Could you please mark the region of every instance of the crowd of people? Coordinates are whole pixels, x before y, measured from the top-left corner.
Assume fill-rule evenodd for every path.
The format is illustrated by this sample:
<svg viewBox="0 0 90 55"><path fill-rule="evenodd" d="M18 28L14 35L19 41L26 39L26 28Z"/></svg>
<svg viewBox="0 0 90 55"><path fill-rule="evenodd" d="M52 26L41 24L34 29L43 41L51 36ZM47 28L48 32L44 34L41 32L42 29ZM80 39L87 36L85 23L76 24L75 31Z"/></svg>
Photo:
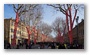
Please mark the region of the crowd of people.
<svg viewBox="0 0 90 55"><path fill-rule="evenodd" d="M36 43L36 44L32 42L28 45L27 43L19 43L15 46L14 47L9 43L5 43L4 46L5 49L84 49L84 45L76 44L70 44L68 43L62 44L55 42L44 42Z"/></svg>

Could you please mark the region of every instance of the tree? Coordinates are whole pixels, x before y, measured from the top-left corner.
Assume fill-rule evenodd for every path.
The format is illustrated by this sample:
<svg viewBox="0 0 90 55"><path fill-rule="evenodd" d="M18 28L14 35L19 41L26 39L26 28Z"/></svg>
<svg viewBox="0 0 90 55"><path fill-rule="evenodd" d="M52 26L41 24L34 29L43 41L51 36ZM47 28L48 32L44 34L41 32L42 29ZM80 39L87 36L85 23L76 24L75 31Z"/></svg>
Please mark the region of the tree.
<svg viewBox="0 0 90 55"><path fill-rule="evenodd" d="M82 4L47 4L50 6L56 9L56 10L61 12L66 15L66 24L67 22L68 35L70 40L70 44L72 44L73 43L72 30L74 23L75 20L77 15L77 11L81 8L82 10L83 6ZM71 13L74 12L74 14ZM69 21L70 21L70 22L69 23Z"/></svg>
<svg viewBox="0 0 90 55"><path fill-rule="evenodd" d="M23 17L25 17L25 16L23 16L26 12L28 12L29 10L32 10L33 8L36 7L36 5L32 5L31 3L30 5L28 4L28 6L26 4L12 4L12 6L16 14L16 20L15 19L14 38L13 38L13 45L16 45L16 31L17 31L17 27L20 20L24 21L25 20L25 18L23 18ZM28 36L31 35L28 33ZM29 32L27 28L27 32ZM23 17L22 16L23 16ZM22 18L23 18L23 19ZM30 39L30 38L29 38Z"/></svg>
<svg viewBox="0 0 90 55"><path fill-rule="evenodd" d="M55 21L54 21L52 25L53 29L53 33L54 31L56 38L57 36L57 41L61 42L61 39L63 35L65 32L66 24L65 20L62 19L64 18L58 17L57 17ZM62 41L63 41L63 40L62 39Z"/></svg>
<svg viewBox="0 0 90 55"><path fill-rule="evenodd" d="M52 38L51 34L52 30L52 27L46 23L42 22L40 22L38 26L38 28L41 32L42 36L42 41L48 41L47 38L49 38L51 36ZM49 39L49 41L50 41L50 40Z"/></svg>
<svg viewBox="0 0 90 55"><path fill-rule="evenodd" d="M27 17L26 15L27 20L26 21L28 25L32 26L32 29L33 27L36 32L37 30L37 26L40 21L42 18L42 6L38 4L33 10L28 10L30 11L26 13ZM36 36L34 35L34 40L36 44ZM37 33L34 32L35 35ZM37 37L38 37L38 36L37 35Z"/></svg>
<svg viewBox="0 0 90 55"><path fill-rule="evenodd" d="M56 34L57 36L58 28L62 31L60 32L63 33L64 32L64 28L66 24L66 23L64 19L60 17L57 17L53 23L52 24L53 30Z"/></svg>
<svg viewBox="0 0 90 55"><path fill-rule="evenodd" d="M12 4L14 10L16 14L16 18L14 28L14 37L12 43L13 46L17 45L16 44L16 37L17 27L20 20L21 19L19 19L22 13L27 11L26 10L24 7L23 9L24 5L22 4Z"/></svg>
<svg viewBox="0 0 90 55"><path fill-rule="evenodd" d="M52 27L46 23L45 23L41 21L41 22L38 23L37 28L37 29L41 31L41 33L47 36L50 36L52 31Z"/></svg>

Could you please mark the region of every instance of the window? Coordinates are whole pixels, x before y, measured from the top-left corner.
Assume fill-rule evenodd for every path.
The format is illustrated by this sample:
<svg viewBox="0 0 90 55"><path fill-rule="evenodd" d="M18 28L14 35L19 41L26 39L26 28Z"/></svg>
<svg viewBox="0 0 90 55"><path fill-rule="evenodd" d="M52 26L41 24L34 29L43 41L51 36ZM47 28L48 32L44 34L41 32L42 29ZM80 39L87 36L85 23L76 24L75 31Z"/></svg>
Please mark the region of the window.
<svg viewBox="0 0 90 55"><path fill-rule="evenodd" d="M15 36L11 35L11 39L15 38L13 37Z"/></svg>
<svg viewBox="0 0 90 55"><path fill-rule="evenodd" d="M15 32L14 31L11 27L11 32Z"/></svg>
<svg viewBox="0 0 90 55"><path fill-rule="evenodd" d="M20 31L17 31L17 34L20 34Z"/></svg>
<svg viewBox="0 0 90 55"><path fill-rule="evenodd" d="M20 25L17 26L20 28Z"/></svg>
<svg viewBox="0 0 90 55"><path fill-rule="evenodd" d="M12 21L11 25L14 26L14 22Z"/></svg>

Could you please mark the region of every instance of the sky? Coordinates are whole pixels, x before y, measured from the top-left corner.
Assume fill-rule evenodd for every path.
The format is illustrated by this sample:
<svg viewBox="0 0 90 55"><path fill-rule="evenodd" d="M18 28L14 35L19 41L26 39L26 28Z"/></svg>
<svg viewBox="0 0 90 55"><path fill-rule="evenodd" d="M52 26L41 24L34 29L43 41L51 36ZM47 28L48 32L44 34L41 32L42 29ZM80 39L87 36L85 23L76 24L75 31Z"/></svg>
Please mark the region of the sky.
<svg viewBox="0 0 90 55"><path fill-rule="evenodd" d="M13 17L11 18L15 18L15 13L13 9L10 5L4 4L4 18L8 18L6 19Z"/></svg>
<svg viewBox="0 0 90 55"><path fill-rule="evenodd" d="M58 17L62 17L60 18L66 19L66 17L62 12L58 11L57 11L53 8L49 6L45 5L43 6L44 10L43 8L44 11L43 16L43 21L49 24L50 25L52 25L52 22ZM84 20L84 9L81 10L80 9L77 13L77 16L75 17L79 16L79 18L78 22L80 23L83 18ZM76 25L76 21L75 23L74 27ZM74 14L74 12L71 13ZM72 17L74 16L73 14ZM83 4L83 6L84 6L84 5Z"/></svg>
<svg viewBox="0 0 90 55"><path fill-rule="evenodd" d="M61 17L65 19L65 15L63 14L59 11L56 12L55 9L54 9L51 7L44 4L43 4L42 8L43 7L44 14L43 12L43 17L42 21L44 21L44 22L49 24L50 26L54 20L58 17ZM5 4L4 5L4 18L12 18L10 17L15 18L15 13L12 7L12 6ZM79 11L77 15L80 17L79 19L79 23L83 17L84 20L84 9L83 11Z"/></svg>
<svg viewBox="0 0 90 55"><path fill-rule="evenodd" d="M43 19L41 20L49 25L53 25L52 24L57 17L61 17L61 18L65 19L65 15L59 11L56 12L54 8L51 7L44 4L42 5L43 9L43 15L42 13ZM4 18L8 18L6 19L13 17L11 18L15 18L15 13L12 7L12 6L5 4L4 5ZM81 19L84 19L84 10L85 9L81 10L77 13L77 16L79 16L79 20L77 21L81 22ZM76 23L76 21L74 24L75 27Z"/></svg>
<svg viewBox="0 0 90 55"><path fill-rule="evenodd" d="M43 17L42 21L49 24L50 26L52 23L56 18L57 17L61 17L59 16L65 17L64 14L63 14L60 12L55 12L55 11L52 7L45 5L43 5L43 13L44 11L43 15L42 13ZM13 9L10 5L4 4L4 18L8 18L6 19L13 17L11 18L15 18L15 13ZM52 9L51 10L51 8L52 8Z"/></svg>
<svg viewBox="0 0 90 55"><path fill-rule="evenodd" d="M48 25L52 25L52 21L53 23L54 21L57 17L64 17L65 19L65 15L60 12L56 12L56 10L49 6L45 5L43 5L43 9L44 11L43 16L43 20L44 22L50 24Z"/></svg>

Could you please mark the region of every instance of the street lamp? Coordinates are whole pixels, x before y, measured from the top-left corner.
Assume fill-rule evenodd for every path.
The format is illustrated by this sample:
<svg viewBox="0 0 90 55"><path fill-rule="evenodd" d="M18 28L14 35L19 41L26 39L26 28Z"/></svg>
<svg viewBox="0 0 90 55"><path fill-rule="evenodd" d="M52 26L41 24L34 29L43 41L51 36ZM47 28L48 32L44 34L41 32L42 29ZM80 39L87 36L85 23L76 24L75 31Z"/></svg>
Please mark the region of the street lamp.
<svg viewBox="0 0 90 55"><path fill-rule="evenodd" d="M79 17L78 15L76 19L77 27L77 45L78 43L78 23Z"/></svg>
<svg viewBox="0 0 90 55"><path fill-rule="evenodd" d="M79 15L78 17L77 15L76 22L78 24Z"/></svg>

